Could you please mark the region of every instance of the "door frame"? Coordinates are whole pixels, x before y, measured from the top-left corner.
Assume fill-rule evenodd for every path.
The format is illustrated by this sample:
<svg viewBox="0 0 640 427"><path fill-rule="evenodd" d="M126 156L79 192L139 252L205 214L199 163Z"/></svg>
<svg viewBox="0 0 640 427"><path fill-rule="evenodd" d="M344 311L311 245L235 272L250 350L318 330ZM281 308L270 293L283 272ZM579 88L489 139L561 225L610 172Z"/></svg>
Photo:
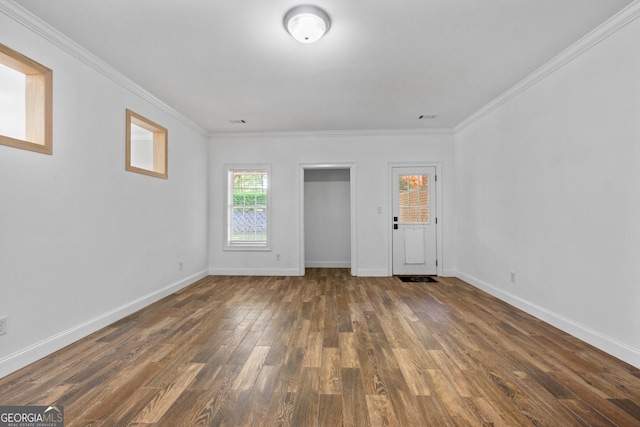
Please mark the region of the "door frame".
<svg viewBox="0 0 640 427"><path fill-rule="evenodd" d="M300 254L299 275L304 277L306 268L305 261L305 224L304 220L305 214L305 204L304 183L305 169L314 170L323 169L330 170L335 169L350 170L350 238L351 276L357 276L357 218L356 175L356 163L312 163L310 164L299 164L299 220L300 228L299 232L300 236L299 248Z"/></svg>
<svg viewBox="0 0 640 427"><path fill-rule="evenodd" d="M436 269L436 275L441 276L443 272L444 261L443 252L443 238L442 225L444 220L442 208L443 204L442 181L443 181L442 172L442 162L438 161L426 161L422 162L388 162L388 182L389 186L387 190L388 196L388 219L387 223L388 237L388 266L389 276L393 276L393 191L394 185L393 172L394 168L407 167L435 167L436 174L437 178L435 188L435 193L436 215L437 219L436 228L436 255L438 263Z"/></svg>

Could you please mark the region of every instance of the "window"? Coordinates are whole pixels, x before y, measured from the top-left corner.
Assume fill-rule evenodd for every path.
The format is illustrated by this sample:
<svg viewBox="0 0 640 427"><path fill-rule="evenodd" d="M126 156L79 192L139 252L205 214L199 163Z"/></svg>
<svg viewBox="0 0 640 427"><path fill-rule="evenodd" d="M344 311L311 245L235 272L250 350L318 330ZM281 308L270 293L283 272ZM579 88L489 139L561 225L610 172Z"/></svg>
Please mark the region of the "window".
<svg viewBox="0 0 640 427"><path fill-rule="evenodd" d="M403 224L429 223L429 175L404 175L399 177L399 221Z"/></svg>
<svg viewBox="0 0 640 427"><path fill-rule="evenodd" d="M0 144L46 154L52 154L52 71L38 63L5 46L0 43Z"/></svg>
<svg viewBox="0 0 640 427"><path fill-rule="evenodd" d="M167 129L127 109L126 114L126 170L159 178L167 179L168 175L167 168L168 161L167 148L168 144Z"/></svg>
<svg viewBox="0 0 640 427"><path fill-rule="evenodd" d="M225 249L269 250L269 209L270 201L268 180L269 182L270 167L263 165L252 167L227 167L227 178L226 241Z"/></svg>

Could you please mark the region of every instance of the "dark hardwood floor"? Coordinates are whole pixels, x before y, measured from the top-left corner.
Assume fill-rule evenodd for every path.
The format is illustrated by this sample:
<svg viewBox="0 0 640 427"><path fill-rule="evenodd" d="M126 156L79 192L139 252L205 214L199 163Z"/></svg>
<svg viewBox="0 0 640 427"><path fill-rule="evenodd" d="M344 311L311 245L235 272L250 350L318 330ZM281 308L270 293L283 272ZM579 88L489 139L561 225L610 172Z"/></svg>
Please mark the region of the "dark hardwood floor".
<svg viewBox="0 0 640 427"><path fill-rule="evenodd" d="M353 278L343 269L308 269L306 277L208 277L0 381L0 405L63 405L67 426L323 426L640 426L640 371L456 279L438 278L438 283L403 283L396 278Z"/></svg>

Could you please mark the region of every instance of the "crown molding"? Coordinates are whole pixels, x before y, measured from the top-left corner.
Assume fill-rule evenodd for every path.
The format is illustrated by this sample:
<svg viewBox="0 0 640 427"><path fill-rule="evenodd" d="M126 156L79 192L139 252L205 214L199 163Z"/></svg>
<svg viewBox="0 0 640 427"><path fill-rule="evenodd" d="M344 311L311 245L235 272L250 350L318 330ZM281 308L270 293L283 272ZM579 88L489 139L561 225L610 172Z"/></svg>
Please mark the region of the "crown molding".
<svg viewBox="0 0 640 427"><path fill-rule="evenodd" d="M108 64L27 10L12 1L0 1L0 11L15 21L64 51L108 78L117 84L153 105L173 118L205 137L209 136L210 132L194 122L163 102Z"/></svg>
<svg viewBox="0 0 640 427"><path fill-rule="evenodd" d="M350 130L329 130L305 131L253 132L218 133L214 132L210 134L210 139L214 140L227 139L266 138L309 138L321 136L326 137L370 136L423 135L453 135L453 129L449 128L432 128L430 129L392 129Z"/></svg>
<svg viewBox="0 0 640 427"><path fill-rule="evenodd" d="M640 0L636 0L576 42L541 67L463 120L453 128L454 135L481 119L516 97L578 57L632 22L640 15Z"/></svg>

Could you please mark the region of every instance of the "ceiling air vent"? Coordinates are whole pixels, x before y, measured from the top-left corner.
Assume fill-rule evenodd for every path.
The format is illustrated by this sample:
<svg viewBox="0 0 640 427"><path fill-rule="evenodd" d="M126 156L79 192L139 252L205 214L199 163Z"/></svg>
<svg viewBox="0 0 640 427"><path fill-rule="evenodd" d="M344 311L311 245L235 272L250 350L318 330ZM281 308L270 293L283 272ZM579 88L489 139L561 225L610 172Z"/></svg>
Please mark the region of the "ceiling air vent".
<svg viewBox="0 0 640 427"><path fill-rule="evenodd" d="M434 119L438 116L434 114L430 115L420 115L418 118L419 120Z"/></svg>
<svg viewBox="0 0 640 427"><path fill-rule="evenodd" d="M241 119L236 119L232 120L230 120L228 121L232 124L245 124L246 122L245 120Z"/></svg>

